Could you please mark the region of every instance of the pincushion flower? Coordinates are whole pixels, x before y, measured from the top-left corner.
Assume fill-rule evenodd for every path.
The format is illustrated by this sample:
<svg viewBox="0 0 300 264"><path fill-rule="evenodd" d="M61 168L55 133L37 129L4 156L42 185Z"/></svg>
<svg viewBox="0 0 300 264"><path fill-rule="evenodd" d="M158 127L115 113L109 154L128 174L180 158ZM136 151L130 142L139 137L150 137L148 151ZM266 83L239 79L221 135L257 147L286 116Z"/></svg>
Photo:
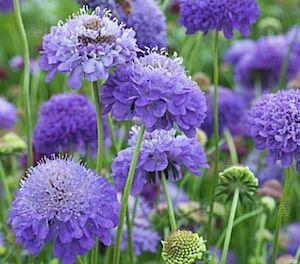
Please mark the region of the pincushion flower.
<svg viewBox="0 0 300 264"><path fill-rule="evenodd" d="M165 16L161 10L156 0L147 0L119 1L111 0L107 1L103 0L79 0L80 5L88 5L91 9L95 9L98 5L103 9L105 8L109 9L125 24L127 28L132 28L136 32L137 44L141 49L145 49L145 47L152 48L157 47L162 48L166 47L167 43L166 20Z"/></svg>
<svg viewBox="0 0 300 264"><path fill-rule="evenodd" d="M255 48L256 42L252 40L246 39L247 40L242 40L236 41L232 47L226 52L225 57L225 61L230 64L234 66L246 55L248 54Z"/></svg>
<svg viewBox="0 0 300 264"><path fill-rule="evenodd" d="M182 135L175 137L175 130L155 130L153 133L146 132L144 136L136 171L135 172L131 194L134 195L141 193L145 184L149 183L155 183L160 180L163 172L167 178L174 181L179 180L182 176L181 167L184 167L196 175L201 175L200 169L206 168L208 167L205 154L202 147L195 138L188 138ZM123 190L127 177L136 140L139 129L137 126L132 129L132 136L129 142L129 147L119 152L118 156L114 160L112 166L112 175L115 181L115 184L118 191Z"/></svg>
<svg viewBox="0 0 300 264"><path fill-rule="evenodd" d="M140 119L145 126L146 130L151 132L157 129L171 129L175 123L187 136L192 137L195 135L196 129L200 127L205 117L205 113L207 108L205 98L198 86L188 78L182 65L180 59L176 57L170 58L162 54L153 51L148 54L118 68L114 74L110 76L107 82L103 87L102 92L102 100L105 114L111 111L112 116L117 120L130 120L136 117Z"/></svg>
<svg viewBox="0 0 300 264"><path fill-rule="evenodd" d="M86 79L92 82L99 80L107 80L110 70L117 66L133 59L136 55L137 48L136 44L135 33L132 29L127 29L115 18L108 12L102 12L98 7L94 13L88 14L85 9L81 9L78 15L74 16L65 23L59 23L58 26L53 26L49 34L45 35L43 39L43 49L41 53L40 66L42 70L49 71L45 81L50 81L58 73L64 73L68 74L68 85L73 89L77 89L81 87L82 80Z"/></svg>
<svg viewBox="0 0 300 264"><path fill-rule="evenodd" d="M0 129L8 130L12 129L15 125L17 121L17 110L14 104L11 103L6 100L5 98L1 97L0 98Z"/></svg>
<svg viewBox="0 0 300 264"><path fill-rule="evenodd" d="M219 87L218 92L218 101L219 113L218 111L219 119L219 130L221 134L226 128L234 135L244 135L246 131L245 130L245 118L246 114L247 106L246 100L238 93L227 88ZM209 137L213 134L214 130L214 125L213 102L213 94L209 93L206 97L208 106L207 115L206 119L201 127Z"/></svg>
<svg viewBox="0 0 300 264"><path fill-rule="evenodd" d="M144 199L140 199L136 208L135 207L135 197L130 197L128 206L131 217L135 213L134 217L134 221L132 224L132 237L133 241L134 253L136 256L140 256L143 253L147 252L156 253L160 243L161 237L159 233L152 228L150 218L151 213L151 209L148 204ZM121 249L122 251L126 251L128 238L127 239L127 234L126 226L122 236Z"/></svg>
<svg viewBox="0 0 300 264"><path fill-rule="evenodd" d="M223 31L226 38L231 39L233 36L233 31L238 30L244 36L249 36L251 24L255 23L259 15L259 8L256 0L179 0L180 10L180 24L186 28L188 34L193 34L199 31L206 33L213 30Z"/></svg>
<svg viewBox="0 0 300 264"><path fill-rule="evenodd" d="M40 115L34 131L33 141L37 152L47 154L74 151L79 151L84 154L88 149L91 154L96 153L97 145L97 130L96 111L95 107L85 96L78 94L66 94L53 95L49 101L45 102L41 107L40 111ZM105 125L105 134L108 135L108 129Z"/></svg>
<svg viewBox="0 0 300 264"><path fill-rule="evenodd" d="M47 159L35 167L31 168L27 173L26 179L22 181L21 186L11 206L9 213L8 221L16 238L17 243L22 244L32 255L37 255L47 243L53 243L53 248L54 256L59 258L63 264L74 264L77 256L86 254L94 245L96 237L107 246L111 243L110 230L118 224L119 205L116 193L113 187L108 184L105 179L76 162L67 158L59 158L55 159Z"/></svg>
<svg viewBox="0 0 300 264"><path fill-rule="evenodd" d="M268 154L267 161L269 165L274 165L276 161L280 161L282 167L286 168L290 166L295 158L298 172L300 170L300 145L299 141L300 133L299 123L300 117L300 90L287 90L285 91L281 91L274 94L268 94L262 97L253 108L249 111L248 116L249 133L254 139L256 148L259 150L267 150Z"/></svg>
<svg viewBox="0 0 300 264"><path fill-rule="evenodd" d="M286 36L269 36L260 38L253 49L248 51L239 61L235 66L235 77L239 86L244 88L253 90L258 85L264 90L269 90L275 87L278 83L282 66L287 54L289 46ZM289 59L287 70L287 79L290 80L294 77L300 69L300 64L296 54L292 53Z"/></svg>

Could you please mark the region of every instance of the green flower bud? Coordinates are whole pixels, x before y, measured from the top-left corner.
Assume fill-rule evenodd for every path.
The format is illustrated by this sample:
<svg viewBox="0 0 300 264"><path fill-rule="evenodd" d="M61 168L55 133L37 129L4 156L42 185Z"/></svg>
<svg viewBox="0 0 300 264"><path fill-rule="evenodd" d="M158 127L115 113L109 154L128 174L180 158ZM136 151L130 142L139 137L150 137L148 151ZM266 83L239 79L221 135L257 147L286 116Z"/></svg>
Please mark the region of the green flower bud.
<svg viewBox="0 0 300 264"><path fill-rule="evenodd" d="M3 256L6 252L6 248L2 246L0 246L0 256Z"/></svg>
<svg viewBox="0 0 300 264"><path fill-rule="evenodd" d="M227 201L232 200L236 189L239 189L239 198L242 202L245 199L253 200L253 197L256 192L258 185L258 179L254 175L249 169L248 167L238 166L234 166L225 170L219 174L219 186L221 190L218 195L223 194L227 196Z"/></svg>
<svg viewBox="0 0 300 264"><path fill-rule="evenodd" d="M11 132L6 134L1 138L0 139L0 155L10 155L15 153L19 153L26 149L26 144L19 136Z"/></svg>
<svg viewBox="0 0 300 264"><path fill-rule="evenodd" d="M261 198L261 202L265 209L266 208L269 212L273 212L276 206L276 202L275 201L272 197L268 196L265 196Z"/></svg>
<svg viewBox="0 0 300 264"><path fill-rule="evenodd" d="M197 141L203 145L204 146L206 145L207 141L207 137L206 133L202 130L200 129L196 129L196 137Z"/></svg>
<svg viewBox="0 0 300 264"><path fill-rule="evenodd" d="M259 23L258 24L258 28L261 33L266 34L270 32L274 34L276 33L280 33L282 30L282 24L280 20L274 17L267 17L262 19L261 19Z"/></svg>
<svg viewBox="0 0 300 264"><path fill-rule="evenodd" d="M198 233L192 233L191 231L179 230L170 234L166 241L162 241L163 248L162 253L162 258L166 264L194 264L196 260L201 260L203 255L206 250L206 247L204 242L203 237L199 237Z"/></svg>

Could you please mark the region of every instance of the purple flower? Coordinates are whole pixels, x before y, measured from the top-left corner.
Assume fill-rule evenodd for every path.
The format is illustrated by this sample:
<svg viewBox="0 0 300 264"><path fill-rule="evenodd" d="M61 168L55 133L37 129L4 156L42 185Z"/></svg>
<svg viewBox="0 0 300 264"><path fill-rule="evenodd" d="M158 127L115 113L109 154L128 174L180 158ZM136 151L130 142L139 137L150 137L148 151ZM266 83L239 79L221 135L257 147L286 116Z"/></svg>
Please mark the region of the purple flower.
<svg viewBox="0 0 300 264"><path fill-rule="evenodd" d="M297 170L300 171L300 94L300 90L288 90L284 91L281 91L274 94L268 94L262 97L253 108L248 112L248 119L249 133L254 139L256 148L259 150L268 150L268 156L267 161L269 165L274 165L277 161L281 161L281 166L285 168L290 166L295 158L297 165Z"/></svg>
<svg viewBox="0 0 300 264"><path fill-rule="evenodd" d="M199 31L206 33L213 30L223 31L226 38L231 39L233 36L233 30L239 30L244 37L250 34L250 26L255 23L259 15L259 8L256 0L179 0L180 10L180 22L187 30L187 34L193 34Z"/></svg>
<svg viewBox="0 0 300 264"><path fill-rule="evenodd" d="M252 40L251 40L245 39L247 40L242 40L236 41L232 47L226 52L225 57L225 61L230 64L234 66L246 55L254 49L256 43Z"/></svg>
<svg viewBox="0 0 300 264"><path fill-rule="evenodd" d="M87 0L79 0L79 3L83 5L86 4L93 10L96 6L100 6L103 10L105 8L110 9L124 24L125 22L127 28L132 28L136 33L137 42L139 47L143 50L145 47L152 48L157 47L162 48L166 47L167 43L166 23L166 19L158 4L156 0L143 0L123 1L126 4L119 3L122 1L104 0L89 1Z"/></svg>
<svg viewBox="0 0 300 264"><path fill-rule="evenodd" d="M219 97L218 95L219 119L219 130L221 134L227 127L233 135L244 135L246 131L245 130L245 119L247 104L241 95L229 89L220 87L218 90ZM210 93L206 95L208 108L207 116L201 128L203 129L208 136L212 135L214 131L214 125L213 102L213 95L214 94Z"/></svg>
<svg viewBox="0 0 300 264"><path fill-rule="evenodd" d="M77 256L86 254L94 245L96 237L106 245L111 244L110 229L115 228L118 223L119 206L116 193L113 187L108 184L105 179L72 160L65 158L61 158L51 160L47 159L28 171L26 179L22 182L21 187L17 193L9 212L8 222L11 226L17 242L21 244L33 255L37 255L45 245L47 243L53 243L53 249L54 255L60 259L63 264L74 264Z"/></svg>
<svg viewBox="0 0 300 264"><path fill-rule="evenodd" d="M0 11L1 13L5 13L13 10L14 6L13 4L13 0L0 0Z"/></svg>
<svg viewBox="0 0 300 264"><path fill-rule="evenodd" d="M119 11L121 19L126 25L128 27L132 27L135 31L138 45L142 50L146 47L152 48L157 47L162 48L166 47L167 43L166 23L166 19L158 4L158 2L154 0L134 0L131 5L129 14L126 14L126 12L122 12L122 8L119 8Z"/></svg>
<svg viewBox="0 0 300 264"><path fill-rule="evenodd" d="M213 248L210 248L210 250L214 255L216 259L216 263L219 263L220 259L221 259L222 251L219 249L215 247L211 247ZM233 264L237 263L237 260L235 254L231 251L229 251L228 254L226 262L228 264Z"/></svg>
<svg viewBox="0 0 300 264"><path fill-rule="evenodd" d="M288 225L286 230L285 234L287 238L287 243L285 246L285 253L294 256L296 256L297 251L300 245L300 223L293 223Z"/></svg>
<svg viewBox="0 0 300 264"><path fill-rule="evenodd" d="M45 102L41 107L40 111L40 115L35 128L33 139L36 152L48 154L72 151L79 151L84 154L88 149L92 154L96 153L97 145L97 130L96 111L95 107L85 96L78 94L66 94L53 95L49 101ZM104 131L107 136L108 134L108 130L106 122L104 122Z"/></svg>
<svg viewBox="0 0 300 264"><path fill-rule="evenodd" d="M277 165L271 165L273 166L268 166L263 169L258 176L260 185L262 185L266 182L274 179L278 181L278 182L282 182L283 180L283 171L281 167Z"/></svg>
<svg viewBox="0 0 300 264"><path fill-rule="evenodd" d="M188 138L185 136L175 136L175 130L156 130L153 132L146 132L144 138L142 145L131 192L132 195L136 195L142 192L144 185L150 183L155 183L160 180L162 173L164 173L167 179L176 181L182 177L181 167L185 167L195 175L201 175L200 170L208 167L205 154L203 149L199 142L194 138ZM136 139L139 129L137 126L132 129L132 136L129 142L129 147L119 152L118 156L114 160L112 166L112 175L115 181L115 184L118 191L123 190L128 173Z"/></svg>
<svg viewBox="0 0 300 264"><path fill-rule="evenodd" d="M135 198L130 196L129 203L129 208L130 216L134 219L132 229L132 237L134 250L134 254L139 257L142 253L147 252L156 253L161 240L161 237L158 232L153 229L150 221L151 209L145 200L139 199L137 206L135 210ZM126 252L127 247L127 243L128 239L126 227L125 228L122 237L121 246L121 250ZM133 215L134 209L135 211L135 215Z"/></svg>
<svg viewBox="0 0 300 264"><path fill-rule="evenodd" d="M19 70L23 69L24 65L23 57L19 55L15 55L17 56L12 57L9 62L11 69L15 70ZM31 74L35 74L39 69L38 62L36 60L32 59L30 59L30 70Z"/></svg>
<svg viewBox="0 0 300 264"><path fill-rule="evenodd" d="M153 51L146 55L118 68L114 74L110 76L107 82L102 89L102 99L105 114L111 111L112 116L119 121L124 120L130 120L136 117L140 118L145 126L147 131L151 132L157 129L171 129L175 123L187 136L192 137L195 135L196 129L200 127L205 117L205 113L207 108L204 95L196 84L191 81L187 76L179 58L169 58Z"/></svg>
<svg viewBox="0 0 300 264"><path fill-rule="evenodd" d="M78 0L78 3L82 6L87 6L91 9L96 9L96 7L100 7L102 10L106 9L110 9L112 12L116 7L116 5L115 0Z"/></svg>
<svg viewBox="0 0 300 264"><path fill-rule="evenodd" d="M275 87L278 83L282 67L288 51L289 46L286 36L269 36L260 38L252 49L250 49L241 57L239 61L235 66L235 77L238 85L244 88L253 90L258 85L265 90L269 90ZM289 80L293 78L300 69L300 65L299 60L296 55L292 53L289 60L287 71L287 79Z"/></svg>
<svg viewBox="0 0 300 264"><path fill-rule="evenodd" d="M12 129L15 125L17 121L17 110L14 104L7 102L5 98L1 97L0 98L0 129L8 130Z"/></svg>
<svg viewBox="0 0 300 264"><path fill-rule="evenodd" d="M131 29L125 29L123 25L118 22L116 18L112 17L110 13L106 12L103 14L98 7L93 14L89 15L85 9L81 9L77 16L73 17L65 23L61 23L57 26L52 27L50 33L44 36L43 41L43 49L40 64L41 69L49 72L46 81L50 81L58 73L65 73L69 75L68 84L72 89L76 89L80 88L83 79L93 82L101 79L105 80L108 78L110 70L135 58L137 50L135 32Z"/></svg>
<svg viewBox="0 0 300 264"><path fill-rule="evenodd" d="M295 53L299 55L297 56L300 56L300 27L298 26L294 26L288 31L287 36L287 38L290 45L294 45L293 48L293 52L297 52Z"/></svg>

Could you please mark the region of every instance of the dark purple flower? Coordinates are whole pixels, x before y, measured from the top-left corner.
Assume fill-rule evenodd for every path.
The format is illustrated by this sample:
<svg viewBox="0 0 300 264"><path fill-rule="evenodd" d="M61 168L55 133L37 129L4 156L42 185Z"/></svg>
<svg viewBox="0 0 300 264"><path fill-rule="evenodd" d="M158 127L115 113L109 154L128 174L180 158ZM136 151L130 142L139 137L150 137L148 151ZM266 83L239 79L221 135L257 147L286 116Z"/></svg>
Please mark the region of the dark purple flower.
<svg viewBox="0 0 300 264"><path fill-rule="evenodd" d="M1 13L5 13L13 10L14 6L13 4L13 0L0 0L0 11Z"/></svg>
<svg viewBox="0 0 300 264"><path fill-rule="evenodd" d="M17 121L17 110L14 104L8 102L5 98L1 97L0 98L0 129L8 130L12 129L15 125Z"/></svg>
<svg viewBox="0 0 300 264"><path fill-rule="evenodd" d="M287 239L285 247L285 253L294 256L296 256L297 251L300 245L300 223L293 223L288 225L286 231L284 232Z"/></svg>
<svg viewBox="0 0 300 264"><path fill-rule="evenodd" d="M127 27L131 27L135 30L138 45L142 50L146 47L151 48L157 47L162 48L166 47L167 43L166 23L166 19L158 4L158 2L154 0L133 0L131 5L129 14L124 13L120 7L119 11L121 19L126 25Z"/></svg>
<svg viewBox="0 0 300 264"><path fill-rule="evenodd" d="M134 251L134 255L138 256L145 252L157 253L156 252L162 238L159 233L152 228L150 220L151 210L147 202L140 198L138 201L137 207L135 208L135 197L130 197L128 206L130 215L134 220L132 226L132 236ZM126 226L122 237L121 246L121 250L126 252L127 247L127 243L128 239ZM135 215L133 214L135 209Z"/></svg>
<svg viewBox="0 0 300 264"><path fill-rule="evenodd" d="M45 102L41 107L40 111L40 115L35 128L33 139L36 152L48 154L72 151L79 151L82 153L86 153L87 149L92 154L96 153L97 145L97 128L96 111L95 107L85 96L78 94L66 94L53 95L49 101ZM108 130L106 122L104 122L104 131L107 136L108 134Z"/></svg>
<svg viewBox="0 0 300 264"><path fill-rule="evenodd" d="M258 40L254 48L248 50L235 66L235 77L238 85L244 88L254 90L256 86L260 86L264 90L269 90L275 87L278 83L283 63L287 55L289 46L286 36L270 36L266 37L263 37ZM290 57L287 69L287 79L290 80L297 74L300 69L300 64L299 59L293 52Z"/></svg>
<svg viewBox="0 0 300 264"><path fill-rule="evenodd" d="M232 47L226 52L225 57L225 61L230 64L234 66L246 55L250 52L255 48L255 41L246 39L247 40L242 40L236 41Z"/></svg>
<svg viewBox="0 0 300 264"><path fill-rule="evenodd" d="M144 185L150 183L155 183L160 180L162 173L164 173L167 179L178 181L182 176L181 167L185 167L195 175L201 175L200 170L208 167L205 154L203 149L199 142L194 138L188 138L185 136L175 136L175 130L156 130L152 133L146 132L143 141L131 191L132 195L136 195L142 192ZM129 142L129 147L119 152L118 156L114 160L112 166L112 175L115 181L116 187L118 191L123 190L128 173L136 139L139 129L137 126L132 129L132 136Z"/></svg>
<svg viewBox="0 0 300 264"><path fill-rule="evenodd" d="M247 107L247 103L240 94L236 92L229 89L220 87L218 91L219 122L219 129L220 133L223 133L224 129L228 129L234 135L243 135L246 133L245 126L245 118ZM208 108L207 115L202 126L201 127L209 137L212 135L214 130L213 100L213 95L214 94L210 93L206 95Z"/></svg>
<svg viewBox="0 0 300 264"><path fill-rule="evenodd" d="M151 132L157 129L171 129L175 123L187 136L192 137L195 135L196 129L200 127L205 117L205 113L207 108L205 98L198 86L187 76L179 58L169 58L163 55L153 51L146 55L118 68L114 74L110 76L107 82L102 89L102 99L105 114L111 111L112 116L119 121L124 120L130 120L136 117L140 118L145 126L147 131Z"/></svg>
<svg viewBox="0 0 300 264"><path fill-rule="evenodd" d="M44 36L43 41L43 49L40 64L41 69L49 72L46 81L50 81L58 73L65 73L69 75L68 84L72 89L77 89L81 87L82 80L86 79L91 82L99 80L107 80L110 70L135 58L137 50L135 32L131 29L127 29L115 18L108 12L102 12L98 7L95 12L90 15L85 9L81 9L77 16L74 16L65 23L59 23L58 26L53 26L50 33Z"/></svg>
<svg viewBox="0 0 300 264"><path fill-rule="evenodd" d="M269 165L274 165L277 161L281 161L281 166L285 168L290 166L295 158L297 165L297 170L300 171L300 90L287 90L285 91L281 91L274 94L268 94L262 97L252 109L248 112L248 126L249 135L253 137L257 149L262 150L268 150L268 155L267 160Z"/></svg>
<svg viewBox="0 0 300 264"><path fill-rule="evenodd" d="M239 30L243 36L249 35L251 24L255 23L259 15L259 8L256 0L179 0L180 10L180 24L186 27L188 34L193 34L199 31L206 33L213 30L223 31L226 38L233 38L233 30Z"/></svg>
<svg viewBox="0 0 300 264"><path fill-rule="evenodd" d="M9 212L8 222L11 226L17 242L21 244L33 255L37 255L45 245L47 243L53 243L53 249L54 255L60 259L63 264L74 264L78 255L84 255L94 246L96 237L106 245L111 244L110 229L115 228L118 223L119 206L116 193L113 187L108 184L106 180L92 171L88 170L83 166L67 158L60 158L51 160L47 159L29 170L26 177L22 182L20 190L17 193Z"/></svg>

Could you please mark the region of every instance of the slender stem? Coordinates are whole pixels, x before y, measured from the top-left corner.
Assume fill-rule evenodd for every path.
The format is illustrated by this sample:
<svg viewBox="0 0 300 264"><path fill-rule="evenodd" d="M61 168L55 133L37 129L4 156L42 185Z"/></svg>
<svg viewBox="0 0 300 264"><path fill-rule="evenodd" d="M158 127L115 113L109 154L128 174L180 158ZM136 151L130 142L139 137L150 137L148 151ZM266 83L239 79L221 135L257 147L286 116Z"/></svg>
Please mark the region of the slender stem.
<svg viewBox="0 0 300 264"><path fill-rule="evenodd" d="M6 177L5 178L5 173L3 165L1 161L0 162L0 179L2 182L5 193L6 201L7 199L7 203L9 206L12 200L11 194L9 188Z"/></svg>
<svg viewBox="0 0 300 264"><path fill-rule="evenodd" d="M208 244L210 241L211 231L213 210L215 199L215 189L217 181L218 175L219 150L219 132L218 109L218 95L219 73L219 67L218 62L219 58L218 54L219 44L219 35L218 31L215 32L214 45L214 74L213 78L214 86L214 98L213 102L214 120L214 141L215 151L213 176L211 190L211 194L210 209L209 213L208 230Z"/></svg>
<svg viewBox="0 0 300 264"><path fill-rule="evenodd" d="M127 237L128 249L129 259L130 263L134 264L134 250L133 243L132 230L134 222L132 220L131 222L130 216L129 207L126 211L126 215L127 233Z"/></svg>
<svg viewBox="0 0 300 264"><path fill-rule="evenodd" d="M255 257L257 260L259 259L261 255L261 251L263 251L264 247L263 245L264 241L264 239L263 238L259 236L258 239L257 243L256 241L255 252ZM258 233L263 233L265 229L267 218L267 217L266 213L263 213L260 220L259 228Z"/></svg>
<svg viewBox="0 0 300 264"><path fill-rule="evenodd" d="M104 261L104 264L111 264L111 257L113 252L113 248L111 247L107 247L106 249Z"/></svg>
<svg viewBox="0 0 300 264"><path fill-rule="evenodd" d="M92 83L93 93L94 98L96 106L97 117L97 121L98 141L98 146L97 161L97 165L96 169L99 174L101 174L102 168L103 170L105 156L103 155L105 154L104 139L103 118L102 117L102 107L100 101L100 99L99 90L104 82L102 82L99 89L98 85L97 81Z"/></svg>
<svg viewBox="0 0 300 264"><path fill-rule="evenodd" d="M112 145L113 150L115 154L117 154L119 150L119 148L116 140L114 127L113 122L113 121L110 114L107 116L107 120L109 129L110 137Z"/></svg>
<svg viewBox="0 0 300 264"><path fill-rule="evenodd" d="M299 32L300 31L298 27L297 27L295 31L295 35L294 35L292 40L288 48L288 50L283 62L281 69L279 80L277 87L275 87L275 91L283 89L286 82L287 76L287 70L289 65L289 61L293 50L293 48L298 38Z"/></svg>
<svg viewBox="0 0 300 264"><path fill-rule="evenodd" d="M141 126L137 142L134 151L128 175L123 194L121 204L121 209L118 228L117 229L117 233L114 251L113 258L113 264L119 264L120 260L120 249L123 230L126 215L126 211L127 209L129 196L131 189L133 181L135 171L141 147L144 134L145 130L144 126Z"/></svg>
<svg viewBox="0 0 300 264"><path fill-rule="evenodd" d="M27 167L31 167L33 163L32 137L32 121L30 99L30 60L28 40L27 37L21 14L19 0L13 0L14 6L14 11L17 22L17 25L20 32L21 40L23 48L24 73L23 82L23 90L24 102L26 114L25 120L26 128L27 150L28 151L27 156Z"/></svg>
<svg viewBox="0 0 300 264"><path fill-rule="evenodd" d="M99 245L98 240L96 240L95 245L92 250L91 255L91 263L98 263L99 249Z"/></svg>
<svg viewBox="0 0 300 264"><path fill-rule="evenodd" d="M245 214L237 218L234 222L233 228L234 227L246 220L255 216L263 212L263 209L261 208L259 208L255 210ZM221 244L223 241L225 237L225 231L227 230L224 230L218 240L216 244L216 248L220 248Z"/></svg>
<svg viewBox="0 0 300 264"><path fill-rule="evenodd" d="M161 181L165 197L165 198L167 202L168 213L170 222L171 229L172 231L176 231L177 230L177 226L175 216L174 209L172 203L171 197L167 187L167 182L166 178L164 174L162 174Z"/></svg>
<svg viewBox="0 0 300 264"><path fill-rule="evenodd" d="M235 190L233 199L231 207L230 212L229 218L227 226L226 235L224 244L223 249L222 255L220 263L222 264L226 264L226 261L229 247L231 238L234 221L235 216L238 203L239 199L239 190L237 187Z"/></svg>
<svg viewBox="0 0 300 264"><path fill-rule="evenodd" d="M228 145L231 158L231 161L233 165L237 165L239 163L238 158L238 157L235 144L231 133L229 129L225 129L224 131L224 135Z"/></svg>
<svg viewBox="0 0 300 264"><path fill-rule="evenodd" d="M286 203L288 196L293 177L293 169L291 165L290 167L286 169L286 177L283 192L281 198L279 207L277 213L275 225L275 233L273 243L272 260L272 264L275 264L276 262L277 255L278 251L279 238L281 225L283 217L285 213L286 207Z"/></svg>

